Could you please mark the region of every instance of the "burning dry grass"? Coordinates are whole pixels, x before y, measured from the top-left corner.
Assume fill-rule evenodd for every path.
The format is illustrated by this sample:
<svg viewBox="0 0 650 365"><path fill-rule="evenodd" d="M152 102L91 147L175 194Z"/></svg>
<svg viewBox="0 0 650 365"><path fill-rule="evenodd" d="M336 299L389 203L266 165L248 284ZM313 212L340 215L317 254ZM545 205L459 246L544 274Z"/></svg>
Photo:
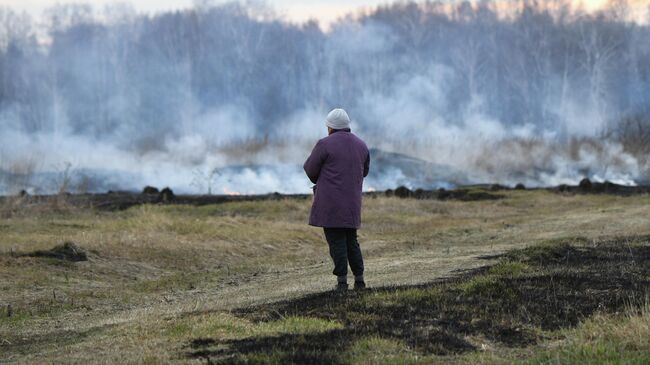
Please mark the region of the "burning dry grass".
<svg viewBox="0 0 650 365"><path fill-rule="evenodd" d="M75 208L65 211L35 206L19 207L11 216L0 221L0 362L134 362L139 363L188 362L186 345L198 337L219 340L264 337L279 333L308 333L337 330L343 321L307 318L302 314L264 325L229 315L227 309L294 298L328 290L332 283L329 261L321 230L306 226L310 199L228 203L198 207L145 205L118 212L105 212ZM475 258L559 238L580 237L579 243L586 244L604 237L650 234L650 197L575 196L536 191L509 191L503 200L468 202L369 198L365 200L364 225L360 232L367 263L367 275L370 286L421 284L451 274L454 270L471 268L487 263ZM402 341L370 336L354 344L350 351L358 357L379 346L388 359L399 359L409 351ZM50 258L27 257L16 254L50 249L69 240L87 252L88 261L72 263ZM6 317L6 305L12 305L12 317ZM524 264L507 270L527 270Z"/></svg>
<svg viewBox="0 0 650 365"><path fill-rule="evenodd" d="M623 141L618 142L602 137L573 137L562 143L554 143L540 137L533 138L514 138L502 141L495 145L484 145L478 151L473 162L474 171L480 171L487 180L497 181L502 180L523 182L529 185L537 185L540 181L547 186L569 183L580 178L580 174L592 176L599 176L618 181L620 183L630 184L634 182L634 176L643 176L645 156L638 154L641 150L630 146Z"/></svg>

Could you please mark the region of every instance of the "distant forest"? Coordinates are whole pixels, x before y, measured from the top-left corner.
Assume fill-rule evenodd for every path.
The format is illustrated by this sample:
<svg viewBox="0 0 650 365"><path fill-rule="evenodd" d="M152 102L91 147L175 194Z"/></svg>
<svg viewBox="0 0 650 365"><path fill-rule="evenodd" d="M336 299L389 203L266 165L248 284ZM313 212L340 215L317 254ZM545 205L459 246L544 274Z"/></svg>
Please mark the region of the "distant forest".
<svg viewBox="0 0 650 365"><path fill-rule="evenodd" d="M568 2L554 1L515 1L507 14L496 10L497 2L400 2L342 18L325 32L314 22L293 25L266 6L254 3L202 4L191 9L150 16L137 14L127 5L115 5L100 11L88 5L63 5L50 8L38 23L7 8L0 10L0 129L25 135L42 134L74 136L107 141L124 150L142 153L166 148L163 142L200 134L218 146L254 138L279 139L296 128L305 128L296 119L321 117L330 108L343 105L352 115L356 128L372 141L397 139L403 143L426 143L454 128L477 130L488 138L538 135L561 142L577 137L620 139L627 136L626 149L636 155L648 155L650 142L650 28L647 21L633 21L626 1L614 1L608 9L591 14L571 7Z"/></svg>

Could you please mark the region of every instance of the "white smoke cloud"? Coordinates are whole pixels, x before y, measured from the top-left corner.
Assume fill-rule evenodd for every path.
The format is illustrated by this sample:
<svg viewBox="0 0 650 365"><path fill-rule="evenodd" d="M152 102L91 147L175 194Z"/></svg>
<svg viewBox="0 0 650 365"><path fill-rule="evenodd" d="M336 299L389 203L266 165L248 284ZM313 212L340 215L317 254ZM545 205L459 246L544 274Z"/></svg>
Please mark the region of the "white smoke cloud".
<svg viewBox="0 0 650 365"><path fill-rule="evenodd" d="M562 99L552 92L543 103L559 122L555 125L509 124L489 115L486 95L474 94L460 108L449 91L464 78L460 71L435 62L403 70L399 68L404 60L393 52L399 38L391 28L374 21L342 22L333 27L324 44L327 77L343 77L348 73L361 74L368 84L358 85L359 92L354 103L348 100L308 100L305 105L288 113L263 133L249 106L228 103L206 107L187 92L171 90L167 100L161 96L161 106L169 99L179 103L181 110L169 133L155 133L160 126L150 126L153 146L134 145L144 132L138 130L137 121L127 120L101 137L71 129L63 102L52 107L54 126L37 133L25 133L20 121L20 106L11 105L0 108L0 175L15 174L11 167L24 163L34 171L15 169L36 175L60 171L64 163L69 163L77 174L95 174L100 182L95 189L117 188L137 191L146 185L169 186L179 193L204 193L207 185L216 193L309 193L311 185L301 168L315 142L326 135L324 119L329 110L349 102L353 129L372 147L416 157L436 167L444 166L465 173L459 181L464 183L493 182L513 185L521 181L529 186L538 186L576 183L585 176L625 184L634 184L647 166L643 166L616 142L599 138L610 116L602 105L585 93L568 94ZM452 187L447 175L435 176L435 171L422 171L428 184L399 168L389 167L382 175L370 177L366 186L381 189L405 185L413 188ZM393 86L387 89L377 75L367 74L364 62L374 62L395 71ZM122 93L107 100L108 109L117 116L127 113L133 101ZM199 170L204 175L217 171L210 184L193 184ZM91 63L76 60L84 65L86 81L98 82ZM24 186L3 182L0 176L0 193L13 193ZM56 188L39 186L44 180L35 176L29 185L42 192L54 192ZM562 88L559 77L549 77L553 90ZM324 82L314 88L336 88L336 82ZM181 67L177 79L186 81L189 73ZM398 60L393 63L383 61L389 56ZM161 78L168 71L161 68ZM338 95L323 91L322 95Z"/></svg>

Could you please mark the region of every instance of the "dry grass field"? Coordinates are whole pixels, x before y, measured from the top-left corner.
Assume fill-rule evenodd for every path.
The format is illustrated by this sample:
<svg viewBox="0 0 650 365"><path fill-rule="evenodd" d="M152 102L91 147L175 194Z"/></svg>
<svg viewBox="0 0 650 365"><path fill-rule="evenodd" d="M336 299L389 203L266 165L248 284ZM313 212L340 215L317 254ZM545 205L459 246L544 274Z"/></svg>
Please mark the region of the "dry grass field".
<svg viewBox="0 0 650 365"><path fill-rule="evenodd" d="M504 199L469 202L383 198L366 198L360 240L366 261L366 278L371 290L341 295L330 291L335 283L322 231L306 225L310 200L289 200L227 203L197 207L180 205L144 205L114 212L76 208L63 201L45 206L25 204L18 198L5 200L0 207L0 363L258 363L262 364L317 363L405 364L492 363L563 364L585 363L650 364L650 310L647 297L650 275L650 196L574 195L540 191L503 191ZM86 252L88 260L76 262L29 254L47 250L70 241Z"/></svg>

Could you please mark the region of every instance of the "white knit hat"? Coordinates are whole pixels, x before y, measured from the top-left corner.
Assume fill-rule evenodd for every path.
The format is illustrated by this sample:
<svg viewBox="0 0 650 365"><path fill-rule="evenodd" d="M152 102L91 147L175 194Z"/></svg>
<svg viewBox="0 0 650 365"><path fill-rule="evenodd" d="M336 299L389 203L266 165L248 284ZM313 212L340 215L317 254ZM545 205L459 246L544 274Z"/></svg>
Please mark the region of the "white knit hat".
<svg viewBox="0 0 650 365"><path fill-rule="evenodd" d="M348 115L345 110L337 108L331 111L327 116L326 121L326 125L331 128L337 130L343 129L350 128L350 119Z"/></svg>

